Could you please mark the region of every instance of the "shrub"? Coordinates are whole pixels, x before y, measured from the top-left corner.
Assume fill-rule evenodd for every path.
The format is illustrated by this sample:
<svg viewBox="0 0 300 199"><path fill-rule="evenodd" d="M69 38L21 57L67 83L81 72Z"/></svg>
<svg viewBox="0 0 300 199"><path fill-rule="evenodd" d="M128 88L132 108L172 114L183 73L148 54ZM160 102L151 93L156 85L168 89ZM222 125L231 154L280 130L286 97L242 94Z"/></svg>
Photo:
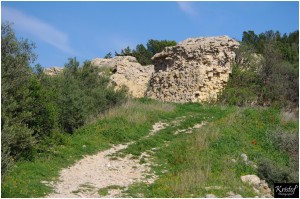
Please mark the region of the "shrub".
<svg viewBox="0 0 300 199"><path fill-rule="evenodd" d="M268 159L263 159L259 161L257 172L258 170L258 176L266 181L271 187L275 184L273 183L294 183L298 182L298 174L297 170L293 170L295 169L291 167L280 167L274 162Z"/></svg>
<svg viewBox="0 0 300 199"><path fill-rule="evenodd" d="M287 152L292 159L294 161L298 163L299 157L299 133L297 132L285 132L284 130L280 129L276 129L274 132L270 133L269 137L270 141L278 147L279 147L280 150L284 152Z"/></svg>
<svg viewBox="0 0 300 199"><path fill-rule="evenodd" d="M253 71L243 69L241 66L237 65L233 65L232 74L229 81L227 86L223 92L220 98L220 101L227 104L232 105L244 106L247 105L254 104L256 103L258 98L257 91L259 88L260 82L258 82L257 74Z"/></svg>
<svg viewBox="0 0 300 199"><path fill-rule="evenodd" d="M276 129L275 131L269 134L268 138L272 144L278 147L283 153L287 153L289 156L289 161L286 166L280 166L275 162L268 159L260 159L258 166L258 172L259 176L266 180L269 184L273 185L275 183L295 183L299 181L299 169L298 171L299 163L299 141L298 143L299 133L287 132L281 129Z"/></svg>

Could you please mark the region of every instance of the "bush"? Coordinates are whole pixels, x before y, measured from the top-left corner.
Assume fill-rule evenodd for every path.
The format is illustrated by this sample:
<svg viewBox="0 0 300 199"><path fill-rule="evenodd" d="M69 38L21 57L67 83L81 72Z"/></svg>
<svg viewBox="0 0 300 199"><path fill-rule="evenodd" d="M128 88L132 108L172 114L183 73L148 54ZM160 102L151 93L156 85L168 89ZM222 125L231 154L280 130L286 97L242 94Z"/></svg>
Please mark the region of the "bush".
<svg viewBox="0 0 300 199"><path fill-rule="evenodd" d="M258 168L258 176L263 179L266 180L267 183L273 187L274 183L295 183L299 181L298 178L298 172L294 168L288 167L280 167L274 162L268 159L263 159L259 161Z"/></svg>
<svg viewBox="0 0 300 199"><path fill-rule="evenodd" d="M259 176L266 180L269 184L273 185L275 183L294 183L299 182L299 143L298 139L300 134L293 132L286 132L281 129L276 129L275 131L269 134L268 138L271 143L279 148L283 153L287 153L289 157L289 161L287 165L283 167L278 166L278 164L268 159L263 159L259 161L258 168L258 172Z"/></svg>
<svg viewBox="0 0 300 199"><path fill-rule="evenodd" d="M254 92L247 88L228 88L223 92L222 97L223 102L229 105L245 106L256 102L257 97Z"/></svg>
<svg viewBox="0 0 300 199"><path fill-rule="evenodd" d="M220 98L220 101L227 104L231 105L246 106L244 105L256 104L258 98L257 91L259 88L260 82L258 81L257 74L253 71L243 69L241 66L237 65L233 65L232 73L227 86L223 92Z"/></svg>
<svg viewBox="0 0 300 199"><path fill-rule="evenodd" d="M285 131L281 129L277 129L277 130L269 134L269 140L281 150L281 151L286 152L288 153L292 160L298 164L299 156L299 133L297 132L285 132Z"/></svg>
<svg viewBox="0 0 300 199"><path fill-rule="evenodd" d="M109 80L103 77L99 77L99 71L96 67L92 67L90 62L85 62L83 67L79 67L79 64L74 57L65 65L64 73L54 77L49 77L44 74L40 65L37 65L33 70L29 65L34 62L36 56L33 52L34 45L25 40L18 40L15 36L10 24L4 23L1 27L1 90L1 153L1 166L2 170L1 175L4 176L11 167L13 163L21 159L32 160L39 147L44 147L46 138L53 137L53 132L60 131L70 133L87 122L89 118L94 117L110 108L123 102L126 98L126 92L124 89L120 91L114 91L113 87L108 87Z"/></svg>
<svg viewBox="0 0 300 199"><path fill-rule="evenodd" d="M278 42L274 40L266 41L259 43L259 45L262 50L257 50L258 46L256 46L252 43L259 38L250 31L245 39L246 41L242 42L240 47L236 52L236 63L238 64L233 65L232 73L227 86L223 92L220 100L231 105L246 105L256 103L254 104L265 106L274 106L280 108L284 107L291 110L298 107L299 97L299 85L298 66L285 60L281 50L278 46ZM262 54L254 54L254 52L262 52Z"/></svg>

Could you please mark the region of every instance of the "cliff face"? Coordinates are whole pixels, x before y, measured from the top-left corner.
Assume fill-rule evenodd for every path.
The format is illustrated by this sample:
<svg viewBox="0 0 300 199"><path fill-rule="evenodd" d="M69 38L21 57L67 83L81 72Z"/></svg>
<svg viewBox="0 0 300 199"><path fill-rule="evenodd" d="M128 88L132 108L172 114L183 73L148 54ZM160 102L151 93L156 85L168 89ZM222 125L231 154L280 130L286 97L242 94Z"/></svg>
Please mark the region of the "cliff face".
<svg viewBox="0 0 300 199"><path fill-rule="evenodd" d="M152 98L164 101L177 102L203 102L216 100L218 95L227 83L231 70L231 66L235 59L235 55L234 50L239 47L239 43L233 39L227 36L222 36L218 37L204 37L187 39L172 47L167 47L160 53L153 56L154 68L155 71L151 77L149 90L147 95Z"/></svg>

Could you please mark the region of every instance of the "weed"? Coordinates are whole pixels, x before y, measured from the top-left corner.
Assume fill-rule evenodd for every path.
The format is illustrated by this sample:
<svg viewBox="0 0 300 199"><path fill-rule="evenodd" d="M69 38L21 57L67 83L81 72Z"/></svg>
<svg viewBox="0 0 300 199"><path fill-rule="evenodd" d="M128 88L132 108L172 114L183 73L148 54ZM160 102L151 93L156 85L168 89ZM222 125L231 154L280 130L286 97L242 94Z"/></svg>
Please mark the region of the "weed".
<svg viewBox="0 0 300 199"><path fill-rule="evenodd" d="M108 195L108 190L109 190L106 186L105 188L101 188L98 190L98 194L101 196L104 196Z"/></svg>
<svg viewBox="0 0 300 199"><path fill-rule="evenodd" d="M124 190L125 187L117 185L111 185L103 188L101 188L98 190L98 194L101 196L107 196L109 194L109 190L115 189Z"/></svg>

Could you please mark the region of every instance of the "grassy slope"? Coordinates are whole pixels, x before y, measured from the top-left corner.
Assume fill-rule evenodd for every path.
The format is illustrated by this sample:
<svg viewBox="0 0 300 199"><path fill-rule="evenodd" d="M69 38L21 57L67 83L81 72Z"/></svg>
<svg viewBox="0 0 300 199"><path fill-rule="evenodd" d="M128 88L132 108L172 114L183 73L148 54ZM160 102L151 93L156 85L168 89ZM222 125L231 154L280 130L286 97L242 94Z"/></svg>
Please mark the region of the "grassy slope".
<svg viewBox="0 0 300 199"><path fill-rule="evenodd" d="M147 186L144 184L134 184L127 192L127 196L137 196L137 193L144 193L145 197L205 197L205 194L212 193L219 197L226 197L226 192L231 191L241 194L244 197L254 197L255 195L251 187L241 184L240 175L257 174L256 169L244 163L240 157L241 153L246 153L251 161L257 163L263 158L267 158L273 160L280 166L285 166L289 164L289 158L286 153L281 152L272 144L268 138L269 133L279 126L287 130L298 129L298 122L282 122L279 117L279 111L274 109L254 108L233 108L230 113L222 117L217 118L208 125L194 131L192 135L176 139L156 154L156 161L161 165L154 169L161 170L166 168L170 171L161 175L159 179L153 185ZM221 186L222 190L214 190L206 191L204 187ZM232 159L238 160L234 164ZM255 139L256 144L252 144Z"/></svg>
<svg viewBox="0 0 300 199"><path fill-rule="evenodd" d="M143 193L147 197L203 197L206 192L202 187L209 186L224 186L223 190L214 193L218 196L225 196L226 191L234 191L246 196L254 196L250 188L245 186L242 187L243 191L239 189L241 185L239 175L255 173L254 169L244 164L239 158L241 152L246 153L251 160L255 162L259 159L266 156L278 162L278 164L286 165L289 160L286 155L280 152L266 139L268 131L280 126L289 129L299 128L297 123L282 123L279 119L279 112L272 109L243 109L214 106L203 106L196 104L175 105L147 100L133 101L110 111L100 119L76 131L75 135L67 136L60 136L61 144L48 147L48 152L42 154L32 162L19 162L9 175L2 182L2 197L43 197L52 190L39 182L57 178L59 170L72 164L84 155L96 153L97 151L109 148L111 144L116 144L133 140L138 140L135 144L121 152L137 155L146 150L155 147L162 147L154 155L158 165L153 168L160 175L160 179L152 185L135 184L125 193L130 196L135 196L139 193ZM175 128L171 126L146 139L139 139L148 133L154 123L158 121L171 121L181 116L189 116ZM194 130L192 134L178 135L174 136L173 132L177 129L184 129L205 120L211 122L206 126L200 129ZM164 174L161 172L166 168L170 171ZM238 160L236 164L232 163L231 158ZM256 145L251 144L253 140L257 141ZM168 140L168 146L163 145Z"/></svg>

